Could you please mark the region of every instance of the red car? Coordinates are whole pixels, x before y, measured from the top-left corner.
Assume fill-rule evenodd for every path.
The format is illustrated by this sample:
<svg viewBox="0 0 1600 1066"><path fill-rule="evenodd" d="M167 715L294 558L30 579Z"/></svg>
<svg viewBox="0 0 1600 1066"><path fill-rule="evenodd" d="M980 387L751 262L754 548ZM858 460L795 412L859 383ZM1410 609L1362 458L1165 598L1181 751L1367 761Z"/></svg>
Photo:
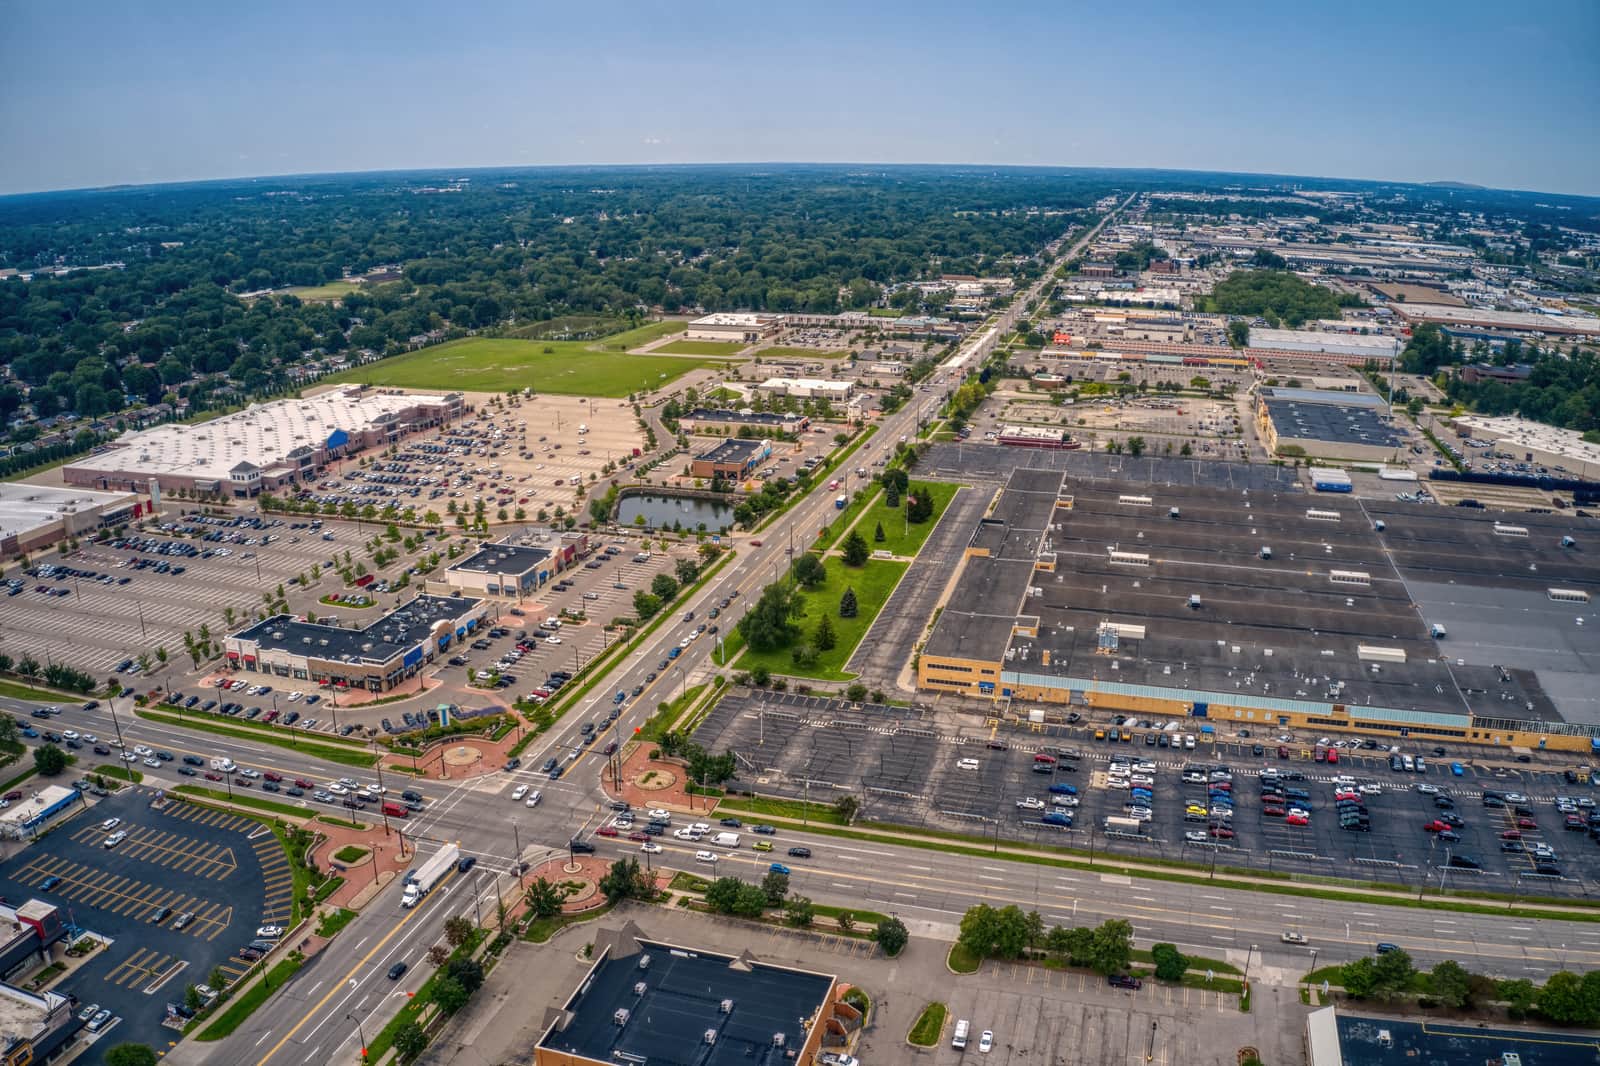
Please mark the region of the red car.
<svg viewBox="0 0 1600 1066"><path fill-rule="evenodd" d="M1268 806L1263 808L1263 815L1269 817L1284 817L1286 812L1284 807L1279 806Z"/></svg>
<svg viewBox="0 0 1600 1066"><path fill-rule="evenodd" d="M266 781L275 782L282 782L285 778L281 775L271 771L263 773L263 776Z"/></svg>
<svg viewBox="0 0 1600 1066"><path fill-rule="evenodd" d="M1499 837L1504 840L1519 840L1523 837L1520 830L1508 830L1499 834Z"/></svg>
<svg viewBox="0 0 1600 1066"><path fill-rule="evenodd" d="M318 786L313 782L303 778L296 778L294 783L298 787L305 789L316 789Z"/></svg>
<svg viewBox="0 0 1600 1066"><path fill-rule="evenodd" d="M208 771L203 774L205 779L213 781L220 781L224 779L221 774L213 771Z"/></svg>
<svg viewBox="0 0 1600 1066"><path fill-rule="evenodd" d="M634 842L644 842L650 839L649 835L642 832L635 831L628 834L627 839Z"/></svg>
<svg viewBox="0 0 1600 1066"><path fill-rule="evenodd" d="M1054 765L1057 760L1051 755L1041 753L1035 755L1033 759L1034 763L1044 765Z"/></svg>
<svg viewBox="0 0 1600 1066"><path fill-rule="evenodd" d="M1221 839L1231 839L1235 837L1234 831L1225 827L1217 826L1212 826L1209 830L1210 835L1214 838Z"/></svg>
<svg viewBox="0 0 1600 1066"><path fill-rule="evenodd" d="M1305 826L1309 825L1309 820L1305 815L1296 814L1290 815L1286 818L1286 824L1294 826Z"/></svg>
<svg viewBox="0 0 1600 1066"><path fill-rule="evenodd" d="M619 834L615 826L606 825L602 826L595 830L596 835L607 837L617 837Z"/></svg>
<svg viewBox="0 0 1600 1066"><path fill-rule="evenodd" d="M749 542L752 547L756 547L758 548L762 546L762 541L759 539L753 539Z"/></svg>
<svg viewBox="0 0 1600 1066"><path fill-rule="evenodd" d="M1441 832L1450 828L1447 824L1441 821L1435 820L1424 824L1423 827L1426 832Z"/></svg>
<svg viewBox="0 0 1600 1066"><path fill-rule="evenodd" d="M1517 820L1517 826L1521 829L1537 829L1537 824L1533 819L1524 817Z"/></svg>

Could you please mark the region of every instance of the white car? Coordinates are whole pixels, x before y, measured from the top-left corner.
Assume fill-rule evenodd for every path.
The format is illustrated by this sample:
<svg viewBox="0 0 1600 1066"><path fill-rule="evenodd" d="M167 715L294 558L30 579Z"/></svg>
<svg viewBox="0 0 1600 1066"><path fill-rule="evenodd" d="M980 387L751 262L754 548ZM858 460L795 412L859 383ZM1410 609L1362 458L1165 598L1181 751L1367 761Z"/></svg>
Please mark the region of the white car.
<svg viewBox="0 0 1600 1066"><path fill-rule="evenodd" d="M1419 784L1415 786L1417 792L1428 795L1440 794L1440 789L1436 786L1428 784Z"/></svg>
<svg viewBox="0 0 1600 1066"><path fill-rule="evenodd" d="M108 832L115 829L121 823L121 819L117 817L111 817L102 822L100 828L104 831Z"/></svg>
<svg viewBox="0 0 1600 1066"><path fill-rule="evenodd" d="M258 779L262 777L262 773L252 768L239 768L238 774L248 779Z"/></svg>
<svg viewBox="0 0 1600 1066"><path fill-rule="evenodd" d="M350 790L342 784L338 783L332 783L327 786L327 791L336 796L343 796L348 795Z"/></svg>
<svg viewBox="0 0 1600 1066"><path fill-rule="evenodd" d="M697 842L702 838L702 834L690 828L681 828L674 831L673 835L676 839L693 842Z"/></svg>
<svg viewBox="0 0 1600 1066"><path fill-rule="evenodd" d="M978 760L973 758L964 758L958 760L956 764L958 769L969 770L977 770L980 764Z"/></svg>
<svg viewBox="0 0 1600 1066"><path fill-rule="evenodd" d="M640 846L640 851L644 853L653 854L659 854L662 850L661 846L651 841L645 841Z"/></svg>
<svg viewBox="0 0 1600 1066"><path fill-rule="evenodd" d="M689 826L689 830L702 834L711 832L711 827L708 823L698 822Z"/></svg>
<svg viewBox="0 0 1600 1066"><path fill-rule="evenodd" d="M1026 797L1015 802L1015 806L1020 809L1027 810L1043 810L1046 804L1041 800L1035 797Z"/></svg>
<svg viewBox="0 0 1600 1066"><path fill-rule="evenodd" d="M126 839L128 835L126 831L119 830L106 838L103 846L108 849L115 848Z"/></svg>
<svg viewBox="0 0 1600 1066"><path fill-rule="evenodd" d="M87 733L82 735L83 742L91 744L98 743L98 738L96 735Z"/></svg>
<svg viewBox="0 0 1600 1066"><path fill-rule="evenodd" d="M1131 785L1153 787L1155 781L1152 776L1144 774L1134 774L1129 778Z"/></svg>
<svg viewBox="0 0 1600 1066"><path fill-rule="evenodd" d="M135 755L142 757L154 755L153 749L143 744L137 746L133 749Z"/></svg>
<svg viewBox="0 0 1600 1066"><path fill-rule="evenodd" d="M563 642L560 637L552 635L544 639L544 643L548 645L559 645Z"/></svg>
<svg viewBox="0 0 1600 1066"><path fill-rule="evenodd" d="M1150 808L1141 806L1129 806L1125 812L1126 816L1141 821L1149 821L1153 819L1153 812Z"/></svg>
<svg viewBox="0 0 1600 1066"><path fill-rule="evenodd" d="M512 801L520 801L529 793L530 786L526 785L519 785L511 794Z"/></svg>
<svg viewBox="0 0 1600 1066"><path fill-rule="evenodd" d="M701 850L695 853L695 862L714 865L718 860L718 856L713 852Z"/></svg>
<svg viewBox="0 0 1600 1066"><path fill-rule="evenodd" d="M160 760L152 756L153 757L148 757L143 760L144 765L151 768L160 768L161 764Z"/></svg>
<svg viewBox="0 0 1600 1066"><path fill-rule="evenodd" d="M1192 830L1185 832L1185 838L1187 842L1201 844L1208 843L1209 839L1205 831Z"/></svg>
<svg viewBox="0 0 1600 1066"><path fill-rule="evenodd" d="M984 1053L988 1053L993 1049L994 1035L992 1031L986 1030L981 1033L978 1048L979 1052Z"/></svg>
<svg viewBox="0 0 1600 1066"><path fill-rule="evenodd" d="M139 757L132 752L126 751L121 752L119 757L124 761L130 763L138 761Z"/></svg>
<svg viewBox="0 0 1600 1066"><path fill-rule="evenodd" d="M671 812L665 809L659 808L649 808L646 813L650 819L655 819L670 820L671 816Z"/></svg>
<svg viewBox="0 0 1600 1066"><path fill-rule="evenodd" d="M256 937L266 939L274 939L282 937L285 932L285 927L280 925L266 925L256 929Z"/></svg>
<svg viewBox="0 0 1600 1066"><path fill-rule="evenodd" d="M542 798L542 793L537 790L533 790L527 797L525 803L526 807L531 808L538 806Z"/></svg>
<svg viewBox="0 0 1600 1066"><path fill-rule="evenodd" d="M1080 800L1078 796L1062 795L1054 795L1051 799L1051 804L1056 807L1061 808L1073 808L1080 806Z"/></svg>
<svg viewBox="0 0 1600 1066"><path fill-rule="evenodd" d="M1359 787L1359 792L1364 795L1378 795L1383 793L1383 786L1376 784L1364 784Z"/></svg>
<svg viewBox="0 0 1600 1066"><path fill-rule="evenodd" d="M1520 804L1528 802L1527 795L1516 792L1508 792L1503 797L1506 802L1516 804Z"/></svg>
<svg viewBox="0 0 1600 1066"><path fill-rule="evenodd" d="M76 740L80 739L80 734L73 730L69 729L64 731L62 735L64 739L71 740Z"/></svg>
<svg viewBox="0 0 1600 1066"><path fill-rule="evenodd" d="M298 701L303 698L303 693L297 691L289 693L286 698L286 702L293 703Z"/></svg>

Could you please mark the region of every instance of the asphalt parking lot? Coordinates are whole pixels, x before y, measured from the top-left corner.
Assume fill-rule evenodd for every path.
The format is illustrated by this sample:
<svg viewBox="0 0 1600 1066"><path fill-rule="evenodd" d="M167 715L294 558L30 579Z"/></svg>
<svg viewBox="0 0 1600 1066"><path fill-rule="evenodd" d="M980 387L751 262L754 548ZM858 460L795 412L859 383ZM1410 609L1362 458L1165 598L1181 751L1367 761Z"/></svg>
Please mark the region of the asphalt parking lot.
<svg viewBox="0 0 1600 1066"><path fill-rule="evenodd" d="M62 906L72 927L104 937L110 945L64 980L57 990L112 1011L117 1020L100 1034L86 1061L97 1062L104 1049L127 1040L162 1048L175 1034L162 1027L166 1003L182 1003L187 985L204 983L218 967L231 983L247 972L248 964L234 955L263 924L285 923L291 914L292 873L274 834L254 820L180 802L158 811L149 807L155 791L135 787L105 799L15 855L0 868L0 895L13 902L37 897ZM128 833L113 849L104 846L111 831ZM165 907L172 913L158 924L152 920ZM181 930L176 924L183 913L193 915ZM121 822L110 830L101 826L113 816Z"/></svg>
<svg viewBox="0 0 1600 1066"><path fill-rule="evenodd" d="M222 517L188 515L168 519L158 528L132 533L125 542L88 543L68 556L37 560L40 566L54 564L91 574L25 578L24 592L4 598L8 646L15 654L30 653L40 660L66 661L97 674L109 673L138 649L166 648L173 664L188 667L182 635L207 625L214 637L226 630L225 610L232 608L241 619L261 608L263 591L281 585L295 598L295 576L319 571L328 560L348 549L361 555L360 544L382 528L328 520L316 532L294 528L299 518L246 515ZM305 595L308 604L329 591L343 591L336 577L315 583ZM389 570L396 574L415 560L405 553ZM429 538L421 550L443 550L444 542ZM69 594L48 595L34 591L40 584ZM316 606L319 615L340 610Z"/></svg>
<svg viewBox="0 0 1600 1066"><path fill-rule="evenodd" d="M1427 774L1394 772L1381 752L1342 753L1338 766L1315 762L1310 747L1292 742L1288 759L1278 759L1276 740L1263 740L1263 755L1254 755L1253 740L1198 743L1193 751L1144 744L1145 729L1130 727L1134 743L1095 742L1092 727L993 732L994 749L989 728L942 729L933 715L902 708L852 705L814 697L740 690L724 698L695 733L707 750L732 749L740 754L740 786L762 794L829 802L846 792L858 797L863 818L946 831L1192 862L1366 880L1528 894L1585 895L1600 877L1600 846L1587 832L1567 830L1556 799L1567 796L1581 818L1593 810L1578 803L1600 801L1600 788L1567 782L1560 770L1530 767L1518 770L1461 764L1462 776L1451 773L1451 758L1430 758ZM1131 786L1108 787L1106 771L1113 757L1150 761L1150 819L1143 833L1106 832L1106 817L1127 815ZM1260 793L1260 773L1269 767L1286 775L1285 787L1305 790L1308 825L1292 825L1287 816L1268 815ZM1368 811L1369 831L1344 830L1335 812L1335 777L1347 776L1376 790L1360 797ZM1232 801L1209 798L1206 780L1185 782L1184 770L1230 767ZM1510 797L1505 809L1483 807L1485 789ZM1058 759L1049 772L1034 772L1038 754ZM1436 790L1455 806L1447 812L1419 785ZM1450 812L1464 824L1424 828ZM1051 786L1076 791L1054 806ZM1541 861L1532 852L1543 843L1555 856ZM1045 806L1021 810L1016 802L1032 797ZM1072 825L1051 824L1051 813L1065 814ZM1539 873L1540 861L1554 865L1559 875ZM1203 809L1192 822L1185 817L1190 803ZM1232 838L1209 832L1213 824L1232 831Z"/></svg>

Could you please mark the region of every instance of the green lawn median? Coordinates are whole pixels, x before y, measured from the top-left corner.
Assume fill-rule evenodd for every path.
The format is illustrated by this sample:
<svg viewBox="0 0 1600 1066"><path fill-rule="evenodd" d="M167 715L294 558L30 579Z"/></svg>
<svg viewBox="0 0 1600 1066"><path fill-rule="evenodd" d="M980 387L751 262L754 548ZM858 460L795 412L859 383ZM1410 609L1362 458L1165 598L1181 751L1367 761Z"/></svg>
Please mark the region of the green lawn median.
<svg viewBox="0 0 1600 1066"><path fill-rule="evenodd" d="M236 792L231 795L224 790L186 784L176 786L172 791L182 795L192 796L242 806L272 814L302 819L310 817L314 813L311 809L265 799L248 793Z"/></svg>
<svg viewBox="0 0 1600 1066"><path fill-rule="evenodd" d="M292 978L304 963L304 958L296 951L269 969L262 980L257 981L239 995L231 999L220 1014L195 1036L200 1042L213 1042L230 1036L276 991Z"/></svg>
<svg viewBox="0 0 1600 1066"><path fill-rule="evenodd" d="M937 1044L942 1034L945 1022L948 1016L948 1008L941 1002L932 1002L925 1007L910 1030L907 1040L910 1044L921 1047L932 1047Z"/></svg>
<svg viewBox="0 0 1600 1066"><path fill-rule="evenodd" d="M831 557L824 562L827 579L821 586L802 592L803 611L795 621L802 631L794 646L810 642L822 616L828 617L836 638L832 649L819 652L814 663L802 667L794 662L791 646L762 652L748 648L736 664L741 671L752 671L761 667L776 675L831 681L846 681L855 677L843 669L910 564L899 561L870 560L858 568L847 567L841 558ZM857 602L856 616L848 618L839 617L839 604L846 589L854 590Z"/></svg>

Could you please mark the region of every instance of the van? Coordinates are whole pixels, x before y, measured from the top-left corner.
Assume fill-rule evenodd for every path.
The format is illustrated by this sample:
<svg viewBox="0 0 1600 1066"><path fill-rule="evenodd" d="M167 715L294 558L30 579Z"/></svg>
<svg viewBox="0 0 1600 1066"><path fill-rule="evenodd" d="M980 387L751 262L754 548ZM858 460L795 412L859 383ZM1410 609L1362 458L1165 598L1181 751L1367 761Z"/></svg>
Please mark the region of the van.
<svg viewBox="0 0 1600 1066"><path fill-rule="evenodd" d="M970 1029L970 1025L967 1019L959 1019L956 1024L952 1039L952 1049L963 1049L967 1046L967 1042Z"/></svg>
<svg viewBox="0 0 1600 1066"><path fill-rule="evenodd" d="M409 811L403 804L391 801L385 801L382 805L382 813L387 816L403 819L409 817Z"/></svg>

